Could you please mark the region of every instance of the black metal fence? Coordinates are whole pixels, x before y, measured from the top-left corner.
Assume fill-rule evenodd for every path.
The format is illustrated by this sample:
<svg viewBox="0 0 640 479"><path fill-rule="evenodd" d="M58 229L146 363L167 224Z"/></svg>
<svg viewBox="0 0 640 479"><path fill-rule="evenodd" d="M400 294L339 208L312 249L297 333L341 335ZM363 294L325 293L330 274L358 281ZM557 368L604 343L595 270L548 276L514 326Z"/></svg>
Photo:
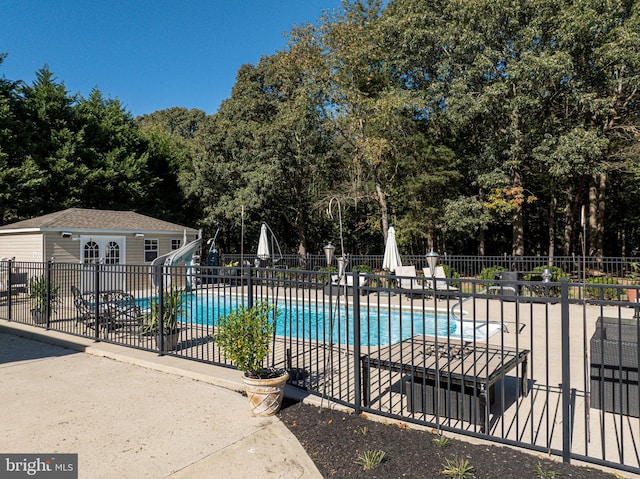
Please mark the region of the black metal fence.
<svg viewBox="0 0 640 479"><path fill-rule="evenodd" d="M589 279L595 282L602 278L611 278L622 284L634 284L640 282L640 258L632 257L602 257L574 255L566 256L519 256L505 255L484 256L450 255L446 253L440 256L440 263L448 268L452 276L458 276L464 278L479 278L483 270L499 268L508 271L516 271L524 274L538 272L544 268L555 268L565 276L578 281ZM269 264L277 268L291 268L315 271L327 269L325 256L321 254L308 254L304 256L288 254L277 260L274 265L270 259ZM373 271L382 271L383 256L378 255L349 255L350 271L364 266ZM256 255L223 254L220 258L220 267L230 264L239 265L255 265ZM413 265L419 270L427 266L425 255L403 255L403 264Z"/></svg>
<svg viewBox="0 0 640 479"><path fill-rule="evenodd" d="M637 286L608 282L583 282L568 277L525 280L526 274L489 279L449 278L349 273L341 279L334 273L312 270L242 267L163 267L155 272L150 266L1 262L0 267L0 317L12 321L213 364L228 365L212 338L218 318L238 306L264 300L277 305L276 326L268 366L289 369L292 385L362 411L558 455L566 461L577 459L639 473L640 401L638 378L640 367ZM166 320L176 317L180 329L173 338ZM623 263L618 262L606 271L624 273ZM450 259L449 265L472 265L471 257L457 264ZM534 262L519 271L532 271Z"/></svg>

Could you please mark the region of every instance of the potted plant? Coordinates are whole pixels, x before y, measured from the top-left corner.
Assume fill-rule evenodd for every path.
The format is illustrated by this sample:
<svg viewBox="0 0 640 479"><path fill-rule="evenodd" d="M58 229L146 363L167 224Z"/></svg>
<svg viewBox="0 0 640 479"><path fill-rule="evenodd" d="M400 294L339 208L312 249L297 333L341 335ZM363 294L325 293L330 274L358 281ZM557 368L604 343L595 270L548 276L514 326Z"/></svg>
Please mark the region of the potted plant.
<svg viewBox="0 0 640 479"><path fill-rule="evenodd" d="M287 371L264 367L265 361L268 355L271 337L274 333L275 325L271 318L277 314L275 306L269 304L264 300L248 308L241 306L233 310L226 316L219 318L217 326L217 332L213 335L213 339L221 349L225 358L232 361L239 370L243 371L242 378L253 415L258 416L267 416L274 415L280 408L284 393L284 388L289 376Z"/></svg>
<svg viewBox="0 0 640 479"><path fill-rule="evenodd" d="M145 323L142 327L143 334L155 334L158 346L162 342L162 351L165 352L177 349L181 329L178 324L184 309L184 301L182 295L182 291L171 287L171 289L163 292L162 299L162 312L160 306L160 301L157 297L152 300L149 310L145 315ZM160 319L162 316L162 338L160 335Z"/></svg>
<svg viewBox="0 0 640 479"><path fill-rule="evenodd" d="M29 282L29 295L31 306L31 310L32 318L36 324L44 324L47 320L47 304L49 304L49 308L52 313L56 313L58 304L61 302L61 295L59 286L52 282L48 281L46 275L32 277Z"/></svg>

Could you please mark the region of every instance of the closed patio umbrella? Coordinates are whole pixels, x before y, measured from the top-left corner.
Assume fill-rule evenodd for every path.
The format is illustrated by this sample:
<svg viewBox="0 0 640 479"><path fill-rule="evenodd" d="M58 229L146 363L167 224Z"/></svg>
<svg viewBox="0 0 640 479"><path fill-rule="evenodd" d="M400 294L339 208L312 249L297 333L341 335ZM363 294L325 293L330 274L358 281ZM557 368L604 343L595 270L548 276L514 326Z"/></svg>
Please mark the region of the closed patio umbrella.
<svg viewBox="0 0 640 479"><path fill-rule="evenodd" d="M268 239L267 227L265 223L263 223L261 228L261 232L258 245L257 253L257 257L262 260L266 260L270 258L270 254L269 250Z"/></svg>
<svg viewBox="0 0 640 479"><path fill-rule="evenodd" d="M398 249L395 236L395 229L391 226L388 230L387 244L386 244L382 266L384 270L387 270L394 273L396 268L402 266L402 261Z"/></svg>

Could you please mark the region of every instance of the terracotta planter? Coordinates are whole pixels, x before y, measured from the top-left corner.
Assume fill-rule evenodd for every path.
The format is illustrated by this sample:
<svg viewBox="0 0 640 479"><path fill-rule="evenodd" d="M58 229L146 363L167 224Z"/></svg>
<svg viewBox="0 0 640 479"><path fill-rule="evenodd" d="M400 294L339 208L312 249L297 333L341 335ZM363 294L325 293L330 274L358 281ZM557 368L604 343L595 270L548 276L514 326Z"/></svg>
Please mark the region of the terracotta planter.
<svg viewBox="0 0 640 479"><path fill-rule="evenodd" d="M638 298L637 297L638 290L636 289L627 289L627 293L628 301L631 302L637 302Z"/></svg>
<svg viewBox="0 0 640 479"><path fill-rule="evenodd" d="M241 378L245 385L245 390L250 403L251 413L255 416L271 416L277 413L281 406L283 398L285 386L290 375L284 370L281 376L274 378L262 379L248 378L244 372Z"/></svg>

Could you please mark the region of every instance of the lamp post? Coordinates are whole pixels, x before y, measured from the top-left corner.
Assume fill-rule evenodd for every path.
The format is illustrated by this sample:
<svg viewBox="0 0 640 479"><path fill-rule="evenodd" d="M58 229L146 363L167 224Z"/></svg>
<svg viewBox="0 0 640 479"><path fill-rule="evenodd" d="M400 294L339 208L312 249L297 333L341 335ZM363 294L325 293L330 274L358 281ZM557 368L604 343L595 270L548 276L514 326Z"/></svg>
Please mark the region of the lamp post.
<svg viewBox="0 0 640 479"><path fill-rule="evenodd" d="M348 261L348 259L344 254L337 259L338 269L338 288L342 283L342 281L345 274ZM328 269L331 266L333 259L335 251L335 246L330 242L323 248L324 250Z"/></svg>
<svg viewBox="0 0 640 479"><path fill-rule="evenodd" d="M430 270L432 283L434 302L434 326L435 348L435 366L436 370L435 377L435 398L434 402L437 430L440 431L439 404L440 387L439 362L438 332L436 284L435 273L439 257L438 253L432 249L429 253L426 254L426 260Z"/></svg>
<svg viewBox="0 0 640 479"><path fill-rule="evenodd" d="M436 276L435 275L435 269L438 263L439 257L438 253L436 252L432 249L429 253L426 254L426 257L427 263L430 269L432 277Z"/></svg>
<svg viewBox="0 0 640 479"><path fill-rule="evenodd" d="M335 250L335 246L330 243L332 242L330 242L322 249L324 249L327 265L327 267L330 267L332 262Z"/></svg>

